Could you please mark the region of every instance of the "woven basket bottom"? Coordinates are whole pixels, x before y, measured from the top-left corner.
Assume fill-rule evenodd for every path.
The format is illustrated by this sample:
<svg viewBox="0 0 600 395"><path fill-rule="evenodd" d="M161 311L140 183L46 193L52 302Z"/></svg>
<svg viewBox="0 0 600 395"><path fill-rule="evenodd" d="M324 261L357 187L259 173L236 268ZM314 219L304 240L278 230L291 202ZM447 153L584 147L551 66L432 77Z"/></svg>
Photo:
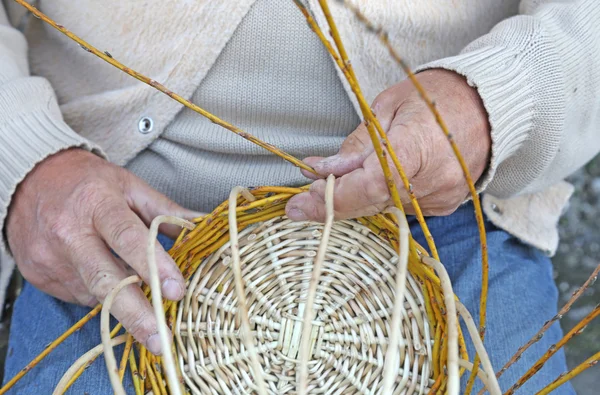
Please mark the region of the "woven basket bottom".
<svg viewBox="0 0 600 395"><path fill-rule="evenodd" d="M387 242L356 221L337 221L333 226L314 306L316 317L312 324L308 390L312 393L345 394L377 392L380 388L393 305L397 254ZM293 222L284 217L277 217L268 221L251 225L242 231L239 238L241 263L252 333L269 391L276 394L296 393L303 316L313 263L320 241L323 224ZM230 243L204 260L190 280L186 297L179 303L175 331L177 354L186 385L192 393L252 393L255 389L249 358L239 335L240 322L231 266ZM420 285L409 272L401 328L402 339L398 351L400 369L394 392L409 389L408 393L424 393L431 385L431 338Z"/></svg>

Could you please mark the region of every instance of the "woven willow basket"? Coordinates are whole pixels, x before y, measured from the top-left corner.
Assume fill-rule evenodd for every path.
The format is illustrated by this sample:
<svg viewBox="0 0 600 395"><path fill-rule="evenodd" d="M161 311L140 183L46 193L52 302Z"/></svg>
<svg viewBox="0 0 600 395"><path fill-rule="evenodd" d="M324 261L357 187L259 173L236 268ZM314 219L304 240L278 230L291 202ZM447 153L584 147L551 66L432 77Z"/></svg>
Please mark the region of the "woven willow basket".
<svg viewBox="0 0 600 395"><path fill-rule="evenodd" d="M309 287L326 224L290 221L283 214L285 204L290 197L307 189L301 188L264 187L252 190L251 196L237 198L237 208L224 203L208 216L200 220L192 231L184 230L170 252L188 279L187 293L182 301L167 310L167 321L172 323L178 368L188 390L195 394L219 393L248 394L256 390L256 380L248 350L241 338L242 315L246 313L250 324L250 335L269 394L297 393L303 324ZM391 215L332 222L313 304L315 314L310 330L307 390L311 393L337 394L376 393L381 389L395 303L398 260L398 226ZM394 393L426 393L434 383L434 371L445 364L445 355L434 355L434 333L436 329L440 340L446 330L444 320L436 321L434 308L441 316L444 304L438 279L434 272L418 262L424 250L418 246L410 260L399 326L398 369L395 376ZM230 210L236 211L240 265L247 313L240 311L241 302L236 293L229 225ZM429 294L423 284L436 291Z"/></svg>
<svg viewBox="0 0 600 395"><path fill-rule="evenodd" d="M309 386L311 393L342 394L369 393L380 386L394 302L397 254L388 242L357 221L340 221L333 224L314 307L317 317L312 323L310 343ZM248 226L240 234L240 255L252 333L269 390L278 394L296 393L302 323L313 265L322 234L323 224L293 222L279 216L269 220ZM231 266L231 251L229 242L205 259L192 277L184 300L179 303L174 331L180 368L188 388L194 393L250 393L254 383L247 352L239 338L240 319ZM399 352L402 368L397 380L397 394L404 388L409 393L422 393L432 385L432 340L421 284L409 273L401 329L403 342Z"/></svg>

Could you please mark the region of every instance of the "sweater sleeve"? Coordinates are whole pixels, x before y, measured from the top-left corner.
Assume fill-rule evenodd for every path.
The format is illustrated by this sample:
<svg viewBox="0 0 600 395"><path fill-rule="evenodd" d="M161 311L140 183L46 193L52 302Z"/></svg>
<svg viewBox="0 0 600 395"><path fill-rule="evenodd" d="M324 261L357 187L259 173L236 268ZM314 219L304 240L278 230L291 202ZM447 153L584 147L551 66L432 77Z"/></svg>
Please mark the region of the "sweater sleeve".
<svg viewBox="0 0 600 395"><path fill-rule="evenodd" d="M100 149L76 133L64 122L53 90L47 80L29 75L27 59L27 44L23 35L10 25L4 7L0 1L0 232L0 250L8 251L3 229L11 199L18 185L33 168L38 163L47 157L64 149L78 147L103 155Z"/></svg>
<svg viewBox="0 0 600 395"><path fill-rule="evenodd" d="M442 68L452 70L466 77L469 84L477 88L488 114L492 132L492 155L488 170L480 180L478 187L496 197L507 198L544 189L568 176L594 157L600 150L600 0L523 0L520 5L519 14L501 22L488 33L471 43L457 56L438 60L419 67L417 71L434 68Z"/></svg>

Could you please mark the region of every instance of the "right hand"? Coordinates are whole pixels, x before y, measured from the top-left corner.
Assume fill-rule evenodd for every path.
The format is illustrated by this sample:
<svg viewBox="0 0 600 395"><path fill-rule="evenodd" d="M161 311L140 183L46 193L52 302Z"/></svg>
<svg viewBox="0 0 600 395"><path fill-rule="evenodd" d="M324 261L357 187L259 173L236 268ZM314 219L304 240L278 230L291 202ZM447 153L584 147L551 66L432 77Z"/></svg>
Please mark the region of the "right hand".
<svg viewBox="0 0 600 395"><path fill-rule="evenodd" d="M146 250L150 222L158 215L171 215L191 219L201 215L182 208L126 170L110 163L91 153L78 149L70 149L56 154L44 160L31 171L18 187L9 210L6 227L8 242L17 265L25 279L42 291L64 301L90 306L102 303L110 291L122 280L135 272L149 284ZM134 284L123 289L116 298L110 311L136 339L155 355L161 353L157 322L150 304L138 285ZM171 300L179 300L184 296L185 283L180 271L165 250L157 243L156 258L163 296ZM181 229L166 225L159 230L167 235L175 238ZM121 259L114 257L111 248Z"/></svg>

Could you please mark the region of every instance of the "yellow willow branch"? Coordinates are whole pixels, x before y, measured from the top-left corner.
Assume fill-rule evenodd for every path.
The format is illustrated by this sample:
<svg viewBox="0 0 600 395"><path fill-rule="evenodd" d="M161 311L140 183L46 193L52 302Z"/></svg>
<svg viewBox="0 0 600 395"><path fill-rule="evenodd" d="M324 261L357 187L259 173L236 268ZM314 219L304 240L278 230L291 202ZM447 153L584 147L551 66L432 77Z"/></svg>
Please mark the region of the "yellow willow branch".
<svg viewBox="0 0 600 395"><path fill-rule="evenodd" d="M546 322L543 326L526 344L519 348L515 354L511 358L496 375L498 378L513 364L520 359L521 355L532 345L541 339L546 331L557 321L565 315L569 311L571 307L588 288L593 284L594 284L600 271L600 263L586 281L572 296L569 300L553 318ZM484 394L481 391L479 395Z"/></svg>
<svg viewBox="0 0 600 395"><path fill-rule="evenodd" d="M223 120L173 92L160 83L126 66L115 59L110 54L99 50L68 30L63 26L57 23L33 6L29 4L24 0L14 0L29 11L35 16L48 24L77 43L85 50L91 53L127 74L165 94L183 105L205 117L214 123L259 146L287 161L298 167L317 175L316 171L312 168L293 156L279 149L271 144L267 143Z"/></svg>
<svg viewBox="0 0 600 395"><path fill-rule="evenodd" d="M557 343L551 346L549 350L514 384L504 395L511 395L519 388L542 368L549 358L550 358L568 342L572 338L581 333L582 330L595 318L600 315L600 303L581 321L574 327Z"/></svg>
<svg viewBox="0 0 600 395"><path fill-rule="evenodd" d="M569 372L561 375L545 388L538 392L536 395L545 395L549 394L553 391L560 386L578 375L589 368L596 365L600 359L600 351L591 357L575 368Z"/></svg>
<svg viewBox="0 0 600 395"><path fill-rule="evenodd" d="M132 349L129 355L130 370L131 370L132 379L136 395L143 395L143 385L140 380L140 375L138 371L137 364L135 359L134 350Z"/></svg>
<svg viewBox="0 0 600 395"><path fill-rule="evenodd" d="M64 394L68 387L69 383L73 383L74 379L72 378L73 374L83 369L103 353L103 345L99 344L87 352L76 361L65 373L59 382L53 393L53 394ZM119 345L125 342L127 335L121 335L111 340L111 346L114 347Z"/></svg>
<svg viewBox="0 0 600 395"><path fill-rule="evenodd" d="M64 387L63 392L64 393L75 383L84 372L95 360L99 356L97 356L90 359L86 365L80 367L70 378ZM119 322L113 329L110 333L110 338L113 339L120 330L121 330L122 326Z"/></svg>
<svg viewBox="0 0 600 395"><path fill-rule="evenodd" d="M59 345L73 333L81 328L101 311L101 305L98 305L70 328L50 344L24 368L0 389L0 395L4 394L9 390L28 372L32 369L57 347Z"/></svg>
<svg viewBox="0 0 600 395"><path fill-rule="evenodd" d="M119 367L119 379L122 381L123 380L127 364L127 363L129 359L130 352L132 352L133 340L133 336L129 334L126 343L122 358Z"/></svg>

